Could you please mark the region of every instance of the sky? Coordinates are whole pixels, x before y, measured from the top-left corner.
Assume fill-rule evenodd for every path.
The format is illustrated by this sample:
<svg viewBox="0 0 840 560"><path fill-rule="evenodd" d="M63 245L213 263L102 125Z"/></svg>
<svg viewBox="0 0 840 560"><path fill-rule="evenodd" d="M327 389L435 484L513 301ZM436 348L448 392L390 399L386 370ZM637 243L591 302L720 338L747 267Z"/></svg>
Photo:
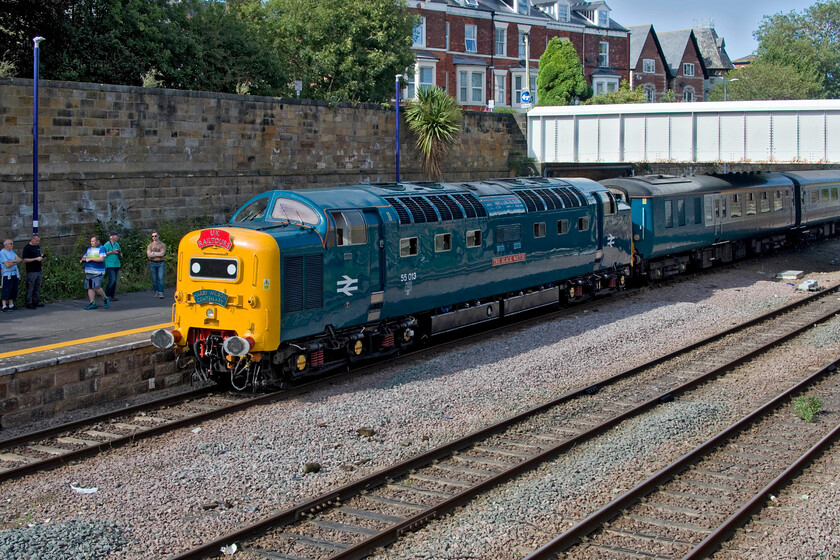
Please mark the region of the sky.
<svg viewBox="0 0 840 560"><path fill-rule="evenodd" d="M794 11L800 13L810 6L816 3L816 0L766 0L762 2L737 0L705 0L690 3L677 0L606 0L611 10L611 18L624 27L651 24L657 32L661 32L688 29L711 20L718 35L724 38L727 55L733 60L752 54L758 47L752 33L757 30L764 16Z"/></svg>

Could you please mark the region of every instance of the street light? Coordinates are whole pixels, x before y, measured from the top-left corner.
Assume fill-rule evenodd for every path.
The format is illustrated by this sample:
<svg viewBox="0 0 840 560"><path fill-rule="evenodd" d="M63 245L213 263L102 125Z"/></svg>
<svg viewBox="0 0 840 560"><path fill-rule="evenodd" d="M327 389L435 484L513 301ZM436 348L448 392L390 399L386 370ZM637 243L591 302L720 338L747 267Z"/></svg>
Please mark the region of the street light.
<svg viewBox="0 0 840 560"><path fill-rule="evenodd" d="M727 82L731 82L738 81L740 80L738 78L734 78L728 81L725 77L723 80L724 84L724 101L727 101Z"/></svg>
<svg viewBox="0 0 840 560"><path fill-rule="evenodd" d="M396 182L400 183L400 137L399 133L400 115L400 83L402 76L401 74L397 74L395 80L395 88L396 92L395 96L396 118Z"/></svg>
<svg viewBox="0 0 840 560"><path fill-rule="evenodd" d="M34 234L38 233L38 219L39 215L38 204L38 132L39 126L38 122L39 104L38 84L39 76L39 44L46 39L40 36L36 36L33 40L34 45L33 52L34 63L33 66L33 127L32 131L33 137L33 218L32 225Z"/></svg>

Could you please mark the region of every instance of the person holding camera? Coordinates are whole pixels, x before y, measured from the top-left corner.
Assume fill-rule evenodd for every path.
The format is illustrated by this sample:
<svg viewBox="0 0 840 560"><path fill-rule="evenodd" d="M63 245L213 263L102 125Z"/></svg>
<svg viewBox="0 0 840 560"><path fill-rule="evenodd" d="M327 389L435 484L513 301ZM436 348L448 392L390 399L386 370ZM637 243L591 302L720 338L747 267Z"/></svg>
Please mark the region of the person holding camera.
<svg viewBox="0 0 840 560"><path fill-rule="evenodd" d="M109 237L109 241L104 246L106 253L105 262L106 282L105 293L110 300L116 301L120 300L115 295L116 288L121 264L121 248L119 242L119 233L115 231L111 231Z"/></svg>

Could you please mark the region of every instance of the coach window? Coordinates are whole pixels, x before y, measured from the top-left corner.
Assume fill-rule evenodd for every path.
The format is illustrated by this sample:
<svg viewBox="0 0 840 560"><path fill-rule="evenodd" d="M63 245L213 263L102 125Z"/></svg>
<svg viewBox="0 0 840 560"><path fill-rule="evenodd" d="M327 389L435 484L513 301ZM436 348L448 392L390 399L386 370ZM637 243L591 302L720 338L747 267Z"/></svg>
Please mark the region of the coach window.
<svg viewBox="0 0 840 560"><path fill-rule="evenodd" d="M770 202L768 197L768 193L765 191L760 193L761 194L760 209L761 213L765 213L770 211Z"/></svg>
<svg viewBox="0 0 840 560"><path fill-rule="evenodd" d="M569 221L564 219L565 220L559 220L557 223L557 231L558 235L560 235L567 234L569 230Z"/></svg>
<svg viewBox="0 0 840 560"><path fill-rule="evenodd" d="M404 238L400 239L400 256L405 257L416 256L418 253L418 237L412 237L410 238Z"/></svg>
<svg viewBox="0 0 840 560"><path fill-rule="evenodd" d="M747 193L746 215L756 215L756 210L755 193Z"/></svg>
<svg viewBox="0 0 840 560"><path fill-rule="evenodd" d="M732 218L738 218L742 216L743 210L742 205L742 201L739 194L732 194L731 197L730 214Z"/></svg>
<svg viewBox="0 0 840 560"><path fill-rule="evenodd" d="M702 224L702 217L703 213L702 206L702 198L698 197L694 199L694 211L695 217L694 224Z"/></svg>
<svg viewBox="0 0 840 560"><path fill-rule="evenodd" d="M578 220L578 230L581 231L588 231L589 229L589 217L580 217Z"/></svg>
<svg viewBox="0 0 840 560"><path fill-rule="evenodd" d="M822 202L828 202L829 200L829 190L828 188L824 188L821 192L822 192L821 199Z"/></svg>
<svg viewBox="0 0 840 560"><path fill-rule="evenodd" d="M686 224L685 199L677 199L677 218L679 226L685 226Z"/></svg>
<svg viewBox="0 0 840 560"><path fill-rule="evenodd" d="M337 211L331 213L335 222L336 234L336 245L341 246L363 244L367 243L367 234L364 219L361 212L357 211Z"/></svg>
<svg viewBox="0 0 840 560"><path fill-rule="evenodd" d="M837 201L838 199L838 189L839 188L835 187L831 189L831 200L833 201Z"/></svg>
<svg viewBox="0 0 840 560"><path fill-rule="evenodd" d="M481 230L468 230L466 233L466 244L467 248L473 248L482 246L481 234Z"/></svg>
<svg viewBox="0 0 840 560"><path fill-rule="evenodd" d="M435 237L435 252L443 252L450 251L452 246L451 243L451 234L446 233L444 234L437 234Z"/></svg>
<svg viewBox="0 0 840 560"><path fill-rule="evenodd" d="M673 222L673 211L672 207L673 203L672 201L665 201L665 207L664 205L665 213L665 228L673 228L674 223Z"/></svg>
<svg viewBox="0 0 840 560"><path fill-rule="evenodd" d="M773 208L774 211L783 211L783 200L782 191L774 191Z"/></svg>
<svg viewBox="0 0 840 560"><path fill-rule="evenodd" d="M815 189L811 191L811 203L814 204L818 204L819 202L819 191Z"/></svg>
<svg viewBox="0 0 840 560"><path fill-rule="evenodd" d="M542 223L534 223L534 238L542 238L546 236L546 225L543 221Z"/></svg>

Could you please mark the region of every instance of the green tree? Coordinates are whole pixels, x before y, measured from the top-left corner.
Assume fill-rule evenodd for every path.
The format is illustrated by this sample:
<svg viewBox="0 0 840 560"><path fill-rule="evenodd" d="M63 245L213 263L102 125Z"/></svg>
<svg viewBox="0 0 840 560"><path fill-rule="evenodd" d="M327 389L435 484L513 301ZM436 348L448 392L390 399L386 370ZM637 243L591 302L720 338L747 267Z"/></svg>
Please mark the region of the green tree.
<svg viewBox="0 0 840 560"><path fill-rule="evenodd" d="M802 14L794 12L765 16L754 35L759 43L757 59L764 62L793 67L808 81L814 72L822 83L825 93L823 97L840 98L840 47L840 0L825 0L817 3L804 10Z"/></svg>
<svg viewBox="0 0 840 560"><path fill-rule="evenodd" d="M617 91L593 97L586 101L585 104L614 104L637 103L642 103L646 102L645 94L641 88L631 89L628 80L622 80Z"/></svg>
<svg viewBox="0 0 840 560"><path fill-rule="evenodd" d="M768 61L758 56L751 64L729 71L726 76L726 99L730 101L741 100L769 100L814 99L825 97L825 89L816 70L801 70L791 65ZM724 101L724 83L719 81L708 93L707 101Z"/></svg>
<svg viewBox="0 0 840 560"><path fill-rule="evenodd" d="M414 55L411 50L412 34L416 19L406 8L405 0L325 0L315 3L304 0L268 0L266 4L276 52L284 64L288 80L283 94L293 95L293 80L303 81L302 97L342 101L385 102L393 97L394 77L414 64Z"/></svg>
<svg viewBox="0 0 840 560"><path fill-rule="evenodd" d="M537 97L539 106L567 105L572 104L576 99L583 100L590 98L593 93L592 88L587 84L584 76L582 64L577 52L569 39L555 37L550 40L539 62L539 70L537 78Z"/></svg>
<svg viewBox="0 0 840 560"><path fill-rule="evenodd" d="M417 99L409 102L405 113L405 117L409 128L417 135L416 146L423 159L423 170L428 179L438 180L442 178L441 165L446 155L451 148L458 132L462 114L456 100L439 87L422 88L418 93Z"/></svg>

